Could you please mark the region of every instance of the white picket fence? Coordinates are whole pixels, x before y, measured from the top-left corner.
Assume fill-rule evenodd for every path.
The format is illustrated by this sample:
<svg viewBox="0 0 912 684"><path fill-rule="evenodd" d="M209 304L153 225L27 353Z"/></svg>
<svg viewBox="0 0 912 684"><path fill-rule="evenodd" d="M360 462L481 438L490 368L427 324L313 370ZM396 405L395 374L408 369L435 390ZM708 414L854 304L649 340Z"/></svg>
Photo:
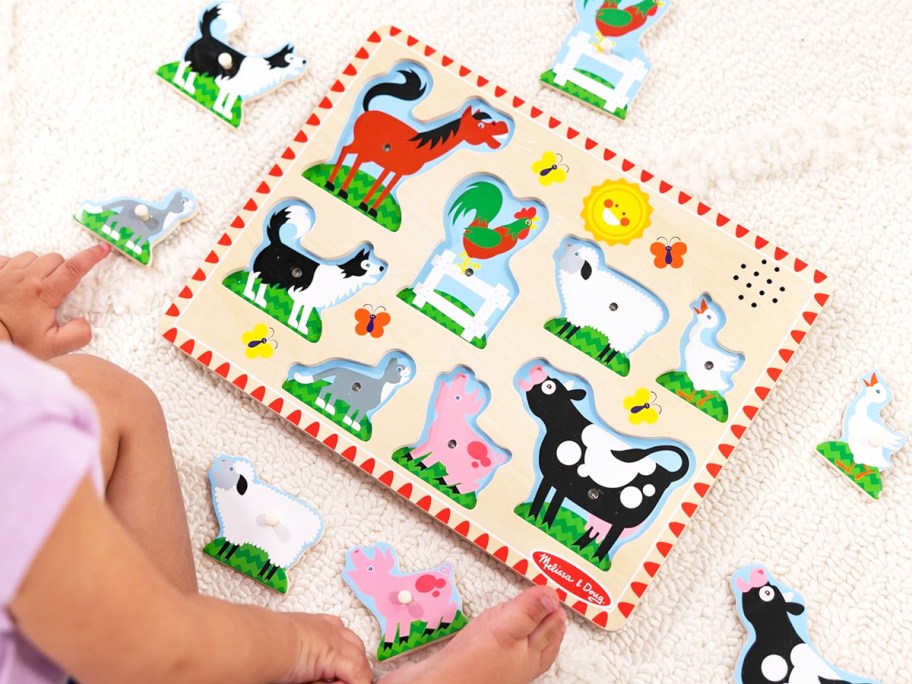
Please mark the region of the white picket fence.
<svg viewBox="0 0 912 684"><path fill-rule="evenodd" d="M511 301L510 292L501 284L491 285L474 276L467 276L456 263L456 256L451 250L446 250L439 255L435 255L432 260L433 268L424 281L416 284L414 288L415 298L413 304L420 308L427 302L464 328L461 337L468 341L482 337L489 332L489 320L496 311L505 310ZM449 278L483 298L484 302L480 309L473 315L468 313L441 296L436 292L444 278Z"/></svg>
<svg viewBox="0 0 912 684"><path fill-rule="evenodd" d="M563 60L554 65L555 85L564 86L568 81L605 100L604 110L613 111L626 107L632 98L631 89L642 82L648 73L646 65L642 60L635 58L628 60L612 53L599 51L592 42L592 36L584 32L578 32L568 42L568 50ZM620 73L621 77L613 89L577 71L576 66L583 55Z"/></svg>

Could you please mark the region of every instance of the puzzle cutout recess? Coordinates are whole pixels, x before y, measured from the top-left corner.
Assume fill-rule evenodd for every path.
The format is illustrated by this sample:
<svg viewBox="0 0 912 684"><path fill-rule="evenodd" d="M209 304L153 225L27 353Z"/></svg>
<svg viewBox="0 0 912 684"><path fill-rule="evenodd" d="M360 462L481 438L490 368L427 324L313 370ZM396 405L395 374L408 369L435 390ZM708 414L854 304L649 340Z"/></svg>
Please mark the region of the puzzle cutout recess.
<svg viewBox="0 0 912 684"><path fill-rule="evenodd" d="M563 602L602 628L617 629L625 623L829 296L826 275L690 196L393 26L373 32L232 220L163 318L160 331L171 343L521 575L556 587ZM632 34L659 19L663 5L627 11L616 3L591 1L603 41L612 40L609 28L628 16ZM399 640L413 641L411 623L386 616L383 653L401 652ZM358 553L389 559L379 546Z"/></svg>

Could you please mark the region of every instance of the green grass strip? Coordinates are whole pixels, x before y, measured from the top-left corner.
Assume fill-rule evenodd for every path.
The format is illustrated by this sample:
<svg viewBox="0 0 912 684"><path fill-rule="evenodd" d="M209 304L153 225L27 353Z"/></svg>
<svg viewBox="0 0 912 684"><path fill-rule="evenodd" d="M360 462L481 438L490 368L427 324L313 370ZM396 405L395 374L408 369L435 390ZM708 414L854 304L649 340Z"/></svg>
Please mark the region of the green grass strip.
<svg viewBox="0 0 912 684"><path fill-rule="evenodd" d="M468 624L468 620L461 611L457 611L453 621L446 627L439 627L429 634L425 634L427 623L422 621L411 622L409 636L406 641L399 641L398 629L396 639L391 646L387 646L382 638L378 646L377 655L378 661L386 660L410 651L427 645L441 639L451 636Z"/></svg>
<svg viewBox="0 0 912 684"><path fill-rule="evenodd" d="M855 463L854 456L848 444L841 441L828 441L818 445L817 450L826 460L836 466L838 470L866 493L874 499L878 499L882 490L882 477L879 469L866 467L862 464Z"/></svg>
<svg viewBox="0 0 912 684"><path fill-rule="evenodd" d="M290 378L283 383L282 388L294 397L330 420L339 427L361 440L366 442L370 440L372 433L372 426L368 417L364 415L357 416L360 423L360 429L356 431L353 426L343 422L343 418L350 407L347 402L340 400L333 401L334 412L330 413L326 407L317 406L316 400L322 389L330 385L330 381L322 380L311 383L302 383Z"/></svg>
<svg viewBox="0 0 912 684"><path fill-rule="evenodd" d="M729 414L727 403L722 395L714 391L696 391L687 373L683 371L671 370L661 375L656 379L657 383L664 387L683 400L719 422L724 423L728 420Z"/></svg>
<svg viewBox="0 0 912 684"><path fill-rule="evenodd" d="M567 322L566 318L558 317L545 322L544 328L576 349L598 362L603 366L623 377L627 376L630 371L630 362L627 356L619 352L606 362L607 357L600 359L598 357L606 347L610 346L609 338L593 328L586 326L581 327L571 338L567 339L559 332Z"/></svg>
<svg viewBox="0 0 912 684"><path fill-rule="evenodd" d="M229 553L230 547L220 557L219 553L226 541L223 537L218 537L206 545L203 552L217 561L245 575L267 587L283 594L287 592L288 584L286 570L280 566L270 580L264 579L272 570L266 572L263 577L258 576L261 570L269 561L268 555L261 549L247 544L241 545L229 559L223 557Z"/></svg>
<svg viewBox="0 0 912 684"><path fill-rule="evenodd" d="M184 95L232 126L236 128L240 125L242 117L242 98L237 98L232 107L232 115L230 119L214 109L214 105L218 97L220 90L214 79L204 74L197 73L193 82L195 91L192 95L174 83L173 79L179 67L179 62L173 62L162 66L157 70L156 74Z"/></svg>
<svg viewBox="0 0 912 684"><path fill-rule="evenodd" d="M428 302L425 302L423 306L419 307L414 304L415 294L413 288L405 288L398 293L397 297L425 315L462 339L463 327ZM455 306L470 314L474 314L469 307L451 295L434 290L440 295ZM486 345L486 336L472 338L470 343L478 349L484 349Z"/></svg>
<svg viewBox="0 0 912 684"><path fill-rule="evenodd" d="M540 81L568 95L609 113L622 120L626 119L628 107L618 108L610 112L605 109L606 101L571 81L567 81L564 85L557 85L554 70L549 70L540 75ZM601 77L588 71L577 69L579 73L607 86L613 88L613 84Z"/></svg>
<svg viewBox="0 0 912 684"><path fill-rule="evenodd" d="M420 464L430 454L425 454L415 458L410 457L411 451L410 447L401 447L392 456L393 461L461 506L471 510L477 505L477 497L474 492L460 493L455 487L448 485L441 481L448 473L444 464L439 462L429 467L425 467Z"/></svg>
<svg viewBox="0 0 912 684"><path fill-rule="evenodd" d="M78 216L73 216L78 222L100 238L112 245L129 257L143 265L148 265L151 259L151 253L148 241L144 243L138 255L127 247L126 243L132 239L133 235L129 228L119 228L115 222L109 227L120 230L120 238L116 240L110 235L101 232L108 219L117 213L113 211L106 211L99 214L94 214L84 211Z"/></svg>
<svg viewBox="0 0 912 684"><path fill-rule="evenodd" d="M594 541L581 550L575 544L576 540L583 536L586 532L586 520L572 511L561 507L549 529L542 523L552 502L546 502L539 513L538 519L534 519L530 514L531 503L524 503L517 506L514 511L518 516L546 534L570 550L575 554L591 563L597 568L606 572L611 568L611 561L608 555L601 559L597 558L595 554L600 543Z"/></svg>
<svg viewBox="0 0 912 684"><path fill-rule="evenodd" d="M294 326L288 324L289 317L295 302L284 289L267 285L264 295L266 305L265 309L243 295L250 271L242 270L224 277L223 285L249 303L264 311L269 316L307 341L315 343L319 341L322 335L322 321L319 312L315 309L311 311L308 321L306 334ZM257 293L262 280L256 278L253 290Z"/></svg>
<svg viewBox="0 0 912 684"><path fill-rule="evenodd" d="M387 195L378 207L376 218L359 208L363 199L375 182L375 178L361 170L357 172L347 190L349 196L344 201L337 195L338 191L350 172L350 166L342 165L334 183L335 191L330 191L325 185L333 169L334 164L321 164L306 169L301 175L305 178L389 231L394 232L398 231L401 225L402 216L399 204L391 194ZM383 190L383 185L377 189L371 200L371 204Z"/></svg>

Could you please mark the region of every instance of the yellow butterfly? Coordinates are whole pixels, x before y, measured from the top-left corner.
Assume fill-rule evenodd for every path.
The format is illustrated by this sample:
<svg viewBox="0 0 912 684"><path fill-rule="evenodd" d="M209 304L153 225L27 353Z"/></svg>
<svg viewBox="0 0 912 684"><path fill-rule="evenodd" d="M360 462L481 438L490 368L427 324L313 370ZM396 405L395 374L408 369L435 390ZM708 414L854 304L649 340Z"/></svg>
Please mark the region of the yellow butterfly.
<svg viewBox="0 0 912 684"><path fill-rule="evenodd" d="M633 395L625 398L623 402L624 407L628 412L628 418L631 424L638 424L644 422L651 424L656 423L661 412L661 407L654 403L657 397L655 393L645 388L639 388Z"/></svg>
<svg viewBox="0 0 912 684"><path fill-rule="evenodd" d="M569 166L562 162L563 157L558 153L548 151L543 154L541 160L537 161L532 164L532 171L538 174L538 180L544 187L553 183L562 183L567 179L567 175L569 171Z"/></svg>
<svg viewBox="0 0 912 684"><path fill-rule="evenodd" d="M273 338L275 332L273 328L269 327L264 324L256 324L252 330L243 333L241 337L242 341L246 346L245 353L248 358L253 359L258 357L267 358L271 357L278 344Z"/></svg>

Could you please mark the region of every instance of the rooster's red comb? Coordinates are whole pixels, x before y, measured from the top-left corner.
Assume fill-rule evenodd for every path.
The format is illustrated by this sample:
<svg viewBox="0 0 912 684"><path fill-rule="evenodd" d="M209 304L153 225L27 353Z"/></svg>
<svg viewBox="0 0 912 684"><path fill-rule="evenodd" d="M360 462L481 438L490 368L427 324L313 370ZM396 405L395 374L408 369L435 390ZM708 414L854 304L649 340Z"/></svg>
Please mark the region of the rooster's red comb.
<svg viewBox="0 0 912 684"><path fill-rule="evenodd" d="M534 218L537 212L535 207L527 207L529 208L524 208L519 211L513 216L518 219Z"/></svg>

